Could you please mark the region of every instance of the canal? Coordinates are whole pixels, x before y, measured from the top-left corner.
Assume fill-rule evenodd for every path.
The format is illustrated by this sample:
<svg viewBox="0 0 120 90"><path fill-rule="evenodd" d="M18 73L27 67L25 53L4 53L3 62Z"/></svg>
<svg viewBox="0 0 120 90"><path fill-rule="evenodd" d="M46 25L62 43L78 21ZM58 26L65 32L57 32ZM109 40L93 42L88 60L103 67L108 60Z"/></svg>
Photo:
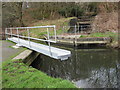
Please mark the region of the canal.
<svg viewBox="0 0 120 90"><path fill-rule="evenodd" d="M82 88L116 88L120 87L120 61L118 55L118 50L103 47L95 48L91 47L87 48L68 48L62 47L63 48L64 48L71 51L72 52L72 56L67 60L63 61L53 59L44 55L41 55L30 65L44 72L48 75L54 77L58 77L72 81L77 87ZM62 48L60 47L62 46L56 46L58 47Z"/></svg>

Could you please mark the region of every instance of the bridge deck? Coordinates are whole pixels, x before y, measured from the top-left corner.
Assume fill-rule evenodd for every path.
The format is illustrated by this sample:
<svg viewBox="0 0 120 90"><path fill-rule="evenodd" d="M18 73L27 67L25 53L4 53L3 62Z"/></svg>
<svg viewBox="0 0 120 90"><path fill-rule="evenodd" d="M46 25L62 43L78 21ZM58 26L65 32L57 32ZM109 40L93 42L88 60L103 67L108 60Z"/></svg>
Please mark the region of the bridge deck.
<svg viewBox="0 0 120 90"><path fill-rule="evenodd" d="M46 45L40 44L30 41L22 39L19 39L15 37L10 37L12 38L8 38L8 40L12 41L18 44L18 45L26 47L35 51L39 52L43 54L51 57L57 59L58 59L64 60L69 59L67 58L71 56L71 52L70 51L57 48L50 46L50 47Z"/></svg>

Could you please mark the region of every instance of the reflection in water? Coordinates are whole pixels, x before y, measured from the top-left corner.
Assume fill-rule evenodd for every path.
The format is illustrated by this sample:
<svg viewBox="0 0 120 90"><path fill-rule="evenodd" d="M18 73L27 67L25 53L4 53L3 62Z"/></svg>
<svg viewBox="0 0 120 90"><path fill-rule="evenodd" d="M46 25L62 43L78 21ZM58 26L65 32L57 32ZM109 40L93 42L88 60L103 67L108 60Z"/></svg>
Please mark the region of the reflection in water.
<svg viewBox="0 0 120 90"><path fill-rule="evenodd" d="M46 56L42 55L39 56L32 64L33 67L37 68L42 71L53 77L59 77L73 81L76 85L77 87L86 88L104 88L102 87L108 88L106 87L113 88L113 87L118 88L120 85L120 67L120 63L118 60L118 52L117 50L105 49L78 49L76 50L71 50L72 54L71 58L65 61L56 60Z"/></svg>

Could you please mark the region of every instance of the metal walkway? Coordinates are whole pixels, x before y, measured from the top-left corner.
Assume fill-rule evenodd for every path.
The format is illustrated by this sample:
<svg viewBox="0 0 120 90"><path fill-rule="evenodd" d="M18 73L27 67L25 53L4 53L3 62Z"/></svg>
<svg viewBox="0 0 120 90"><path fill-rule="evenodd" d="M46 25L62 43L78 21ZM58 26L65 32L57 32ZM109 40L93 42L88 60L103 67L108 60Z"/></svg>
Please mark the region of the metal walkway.
<svg viewBox="0 0 120 90"><path fill-rule="evenodd" d="M29 32L28 28L47 28L48 34L48 40L49 38L49 33L48 28L52 28L51 27L55 28L55 26L40 26L42 27L38 26L40 27L27 27L28 35L28 37L24 36L20 36L18 32L18 30L22 28L22 29L26 27L23 27L15 28L13 29L17 29L17 35L13 34L12 35L12 30L13 28L7 28L6 31L7 39L16 43L17 43L17 45L26 47L32 50L39 52L43 54L51 57L55 59L65 60L69 58L71 56L71 52L67 50L57 48L50 46L50 42L52 42L56 43L56 41L46 40L35 38L33 38L29 36ZM47 41L49 46L37 43L30 41L30 39L43 41ZM21 39L20 37L23 37L29 39L27 40ZM10 29L11 31L11 33L8 33L8 29ZM56 34L56 30L54 30L55 32ZM10 37L8 37L9 34Z"/></svg>

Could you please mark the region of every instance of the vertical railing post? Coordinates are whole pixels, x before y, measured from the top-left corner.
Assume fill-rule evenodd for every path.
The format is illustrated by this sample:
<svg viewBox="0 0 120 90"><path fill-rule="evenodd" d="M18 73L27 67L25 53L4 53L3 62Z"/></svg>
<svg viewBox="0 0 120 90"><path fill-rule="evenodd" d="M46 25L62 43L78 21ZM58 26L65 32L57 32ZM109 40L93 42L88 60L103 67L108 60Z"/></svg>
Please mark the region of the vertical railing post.
<svg viewBox="0 0 120 90"><path fill-rule="evenodd" d="M18 40L18 44L20 44L20 40L19 33L19 29L17 27L17 34Z"/></svg>
<svg viewBox="0 0 120 90"><path fill-rule="evenodd" d="M76 24L75 26L75 40L74 43L76 47Z"/></svg>
<svg viewBox="0 0 120 90"><path fill-rule="evenodd" d="M54 30L55 38L55 42L57 42L57 37L56 30L56 26L54 24Z"/></svg>
<svg viewBox="0 0 120 90"><path fill-rule="evenodd" d="M79 32L79 23L78 25L78 34Z"/></svg>
<svg viewBox="0 0 120 90"><path fill-rule="evenodd" d="M64 26L64 33L67 33L67 26Z"/></svg>
<svg viewBox="0 0 120 90"><path fill-rule="evenodd" d="M11 37L12 39L12 28L10 29Z"/></svg>
<svg viewBox="0 0 120 90"><path fill-rule="evenodd" d="M19 38L18 29L17 27L17 31L18 43L19 45Z"/></svg>
<svg viewBox="0 0 120 90"><path fill-rule="evenodd" d="M8 40L8 33L7 30L8 32L7 28L5 30L6 40Z"/></svg>
<svg viewBox="0 0 120 90"><path fill-rule="evenodd" d="M81 26L81 34L82 32L82 24Z"/></svg>
<svg viewBox="0 0 120 90"><path fill-rule="evenodd" d="M49 42L50 38L50 37L49 33L50 35L49 30L47 27L47 32L48 40L49 50L51 57L52 55L51 51L50 40Z"/></svg>
<svg viewBox="0 0 120 90"><path fill-rule="evenodd" d="M47 31L48 41L50 38L49 33L49 29L47 27Z"/></svg>
<svg viewBox="0 0 120 90"><path fill-rule="evenodd" d="M65 26L63 26L63 29L62 34L64 34L65 30Z"/></svg>
<svg viewBox="0 0 120 90"><path fill-rule="evenodd" d="M76 24L75 26L75 37L76 35Z"/></svg>
<svg viewBox="0 0 120 90"><path fill-rule="evenodd" d="M28 28L27 29L28 35L29 47L31 47L30 42L30 32Z"/></svg>

